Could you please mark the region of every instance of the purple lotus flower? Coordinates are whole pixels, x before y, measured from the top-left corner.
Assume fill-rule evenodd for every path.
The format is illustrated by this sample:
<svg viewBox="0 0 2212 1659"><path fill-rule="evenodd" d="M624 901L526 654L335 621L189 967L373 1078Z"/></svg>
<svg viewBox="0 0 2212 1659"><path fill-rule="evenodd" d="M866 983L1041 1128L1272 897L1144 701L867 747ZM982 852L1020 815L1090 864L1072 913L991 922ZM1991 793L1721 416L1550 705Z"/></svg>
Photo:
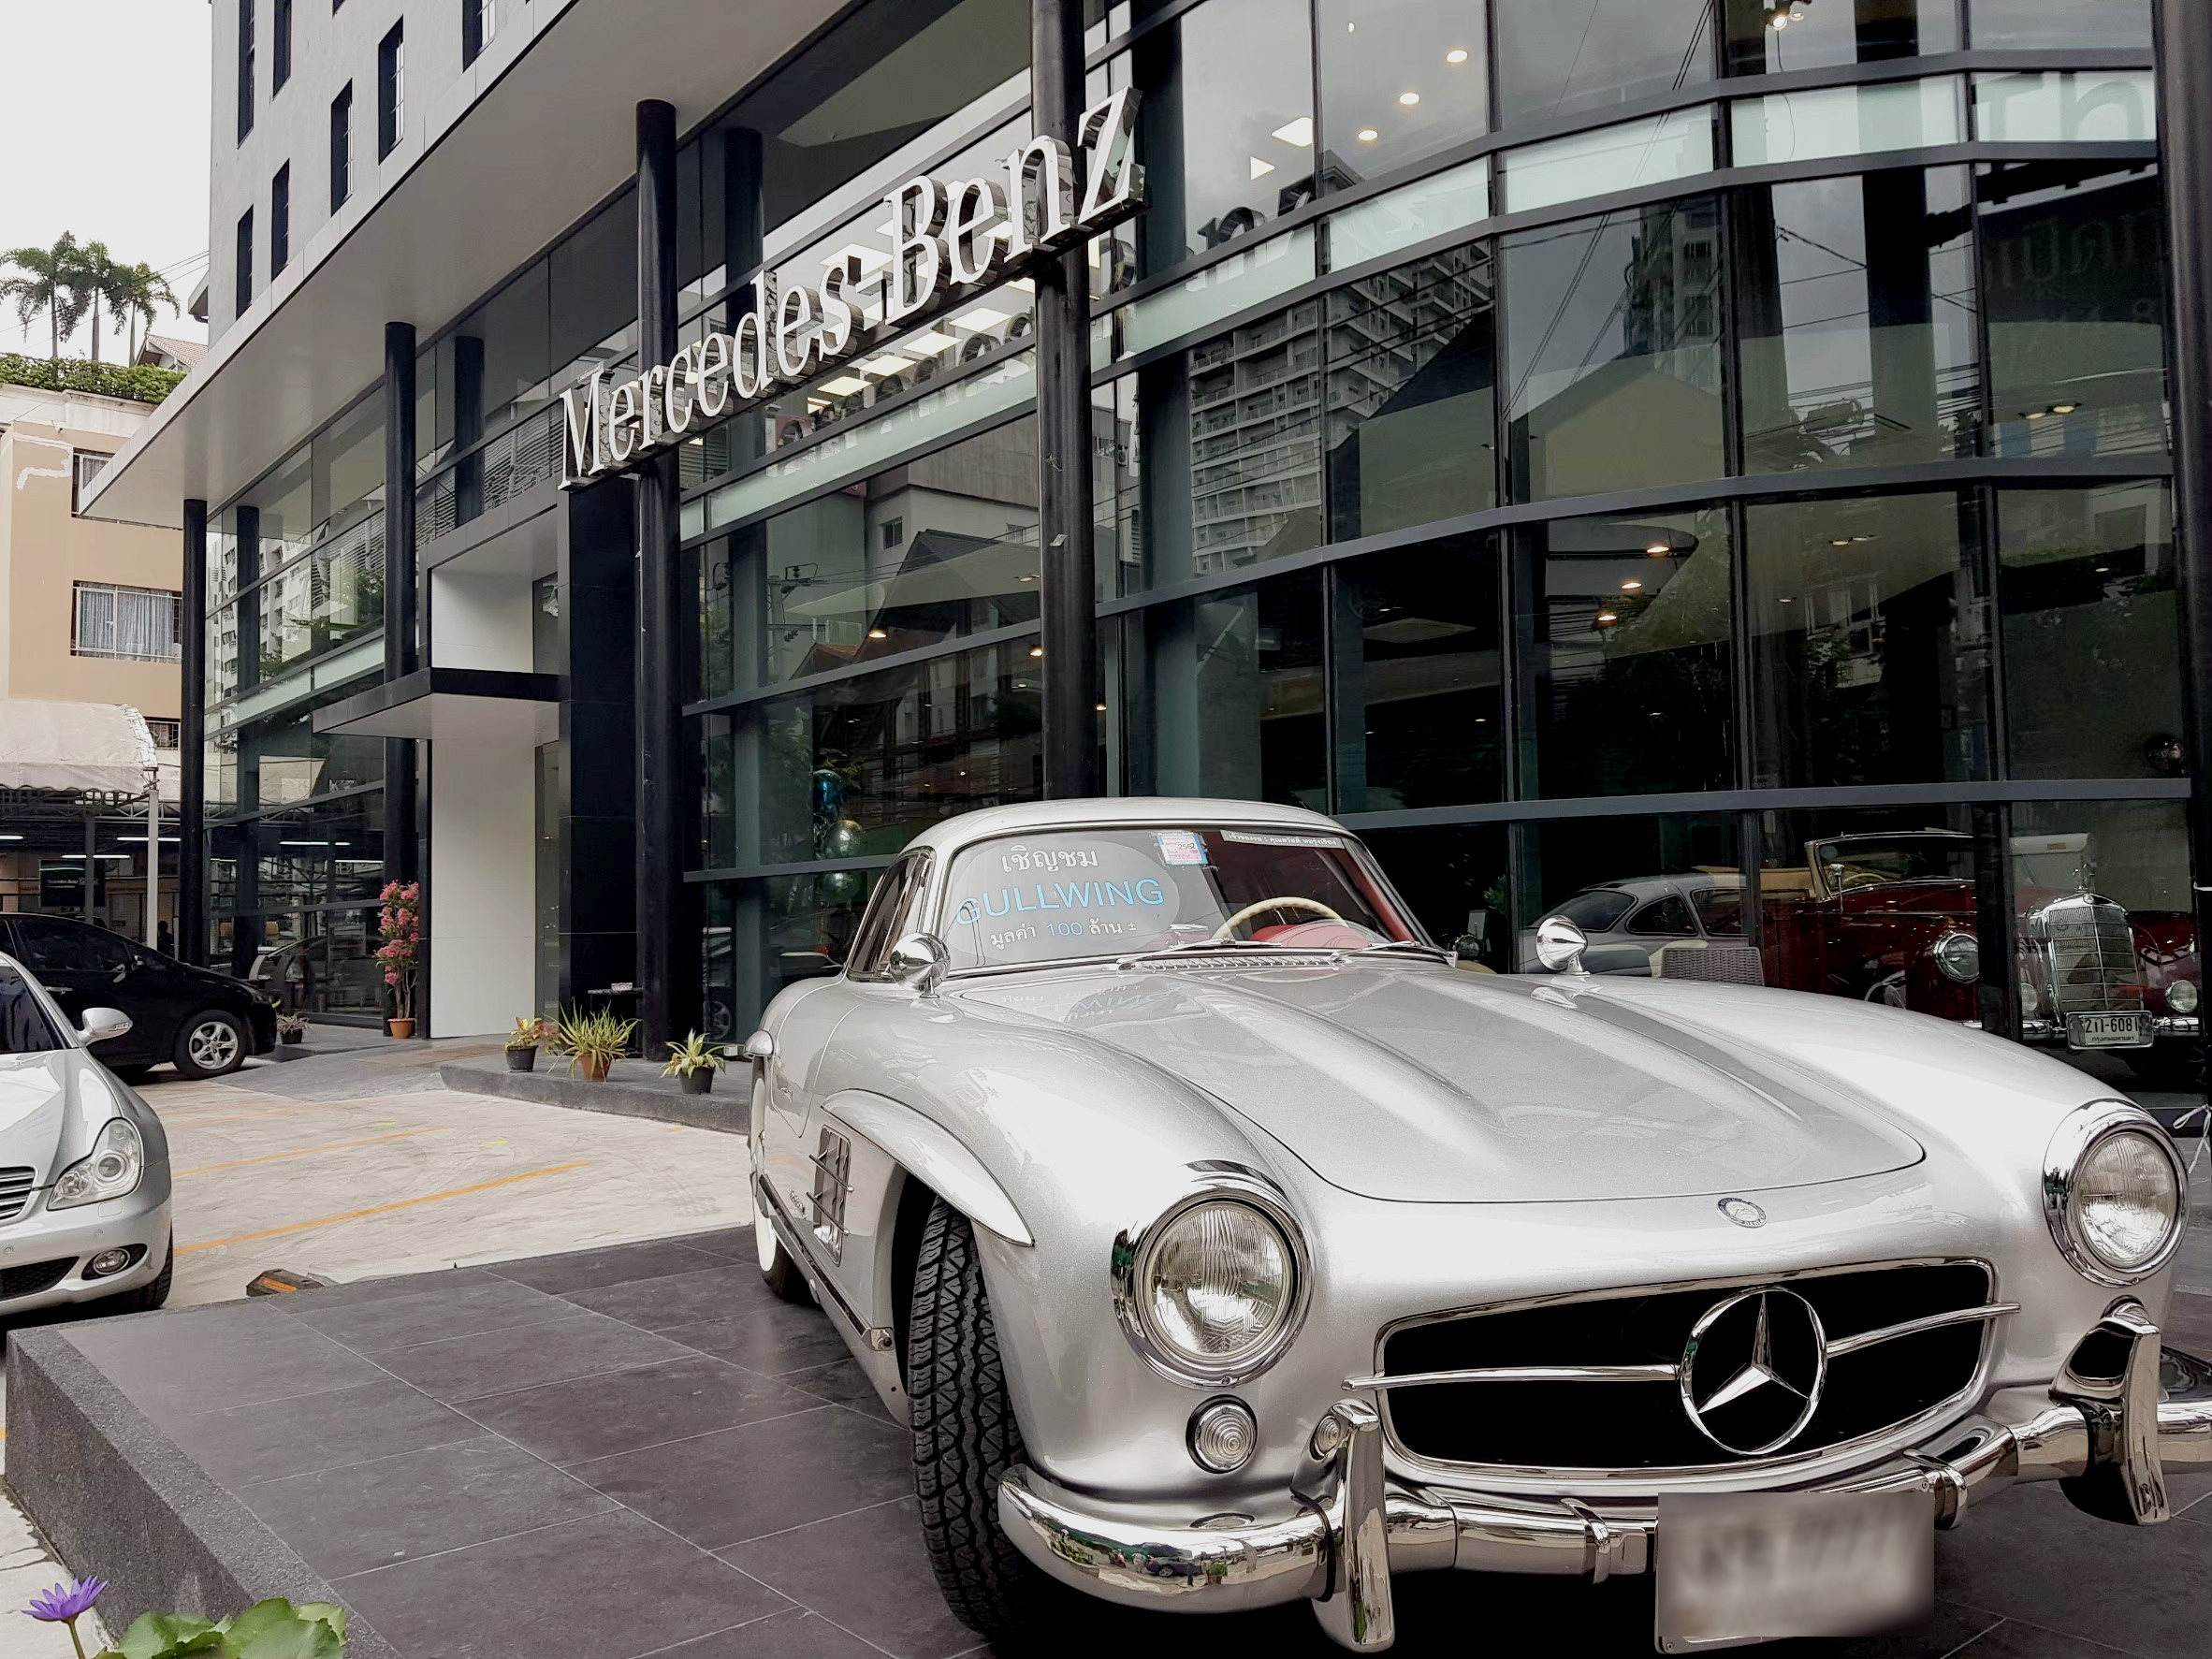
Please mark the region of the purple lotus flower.
<svg viewBox="0 0 2212 1659"><path fill-rule="evenodd" d="M58 1585L34 1598L25 1611L33 1618L46 1622L70 1623L89 1610L108 1587L105 1581L95 1576Z"/></svg>

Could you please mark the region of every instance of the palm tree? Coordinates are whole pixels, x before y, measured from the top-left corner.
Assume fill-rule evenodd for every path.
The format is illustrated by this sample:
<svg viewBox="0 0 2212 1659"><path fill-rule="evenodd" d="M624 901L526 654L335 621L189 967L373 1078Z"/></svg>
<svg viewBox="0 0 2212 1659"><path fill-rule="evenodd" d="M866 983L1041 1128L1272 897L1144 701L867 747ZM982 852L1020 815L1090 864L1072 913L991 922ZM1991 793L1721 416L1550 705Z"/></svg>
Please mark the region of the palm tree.
<svg viewBox="0 0 2212 1659"><path fill-rule="evenodd" d="M142 321L150 332L163 306L174 313L179 304L165 278L151 266L141 263L114 268L105 297L110 319L116 326L127 327L129 347L128 361L136 362L137 327Z"/></svg>
<svg viewBox="0 0 2212 1659"><path fill-rule="evenodd" d="M121 268L113 261L104 241L95 240L82 246L71 285L80 315L89 313L92 325L91 356L95 364L100 360L100 325L102 305L108 298Z"/></svg>
<svg viewBox="0 0 2212 1659"><path fill-rule="evenodd" d="M50 313L52 359L59 361L61 340L81 321L86 304L80 282L84 253L72 233L64 233L51 248L22 247L0 253L0 261L16 267L20 274L0 278L0 303L13 301L20 324L26 328L40 310Z"/></svg>

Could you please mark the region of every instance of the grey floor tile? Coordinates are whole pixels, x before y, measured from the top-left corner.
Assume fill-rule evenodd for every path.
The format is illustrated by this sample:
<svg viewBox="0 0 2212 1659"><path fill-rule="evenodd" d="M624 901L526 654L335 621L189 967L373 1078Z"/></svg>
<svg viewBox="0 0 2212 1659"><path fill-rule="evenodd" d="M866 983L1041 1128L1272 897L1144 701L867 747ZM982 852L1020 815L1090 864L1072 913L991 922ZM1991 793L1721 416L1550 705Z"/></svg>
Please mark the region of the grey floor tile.
<svg viewBox="0 0 2212 1659"><path fill-rule="evenodd" d="M456 1291L499 1281L500 1276L479 1268L450 1268L436 1271L358 1280L266 1298L267 1305L290 1315L365 1303L435 1290Z"/></svg>
<svg viewBox="0 0 2212 1659"><path fill-rule="evenodd" d="M632 1281L722 1265L725 1259L670 1240L645 1242L492 1265L491 1272L555 1295Z"/></svg>
<svg viewBox="0 0 2212 1659"><path fill-rule="evenodd" d="M479 1437L483 1428L401 1381L388 1377L364 1386L172 1419L166 1425L171 1437L212 1476L229 1485L277 1478Z"/></svg>
<svg viewBox="0 0 2212 1659"><path fill-rule="evenodd" d="M595 1314L581 1313L559 1321L428 1343L378 1355L378 1363L434 1397L450 1403L682 1357L686 1349L662 1338Z"/></svg>
<svg viewBox="0 0 2212 1659"><path fill-rule="evenodd" d="M801 1605L829 1613L839 1624L900 1659L945 1659L974 1646L980 1638L952 1614L940 1594L921 1536L919 1503L911 1497L767 1536L721 1551L722 1557Z"/></svg>
<svg viewBox="0 0 2212 1659"><path fill-rule="evenodd" d="M2166 1344L2202 1358L2212 1359L2212 1293L2176 1289L2164 1327Z"/></svg>
<svg viewBox="0 0 2212 1659"><path fill-rule="evenodd" d="M906 1433L836 1406L822 1408L572 1466L571 1473L704 1549L717 1549L910 1494L912 1484L910 1442Z"/></svg>
<svg viewBox="0 0 2212 1659"><path fill-rule="evenodd" d="M614 1507L604 1497L519 1448L490 1435L475 1440L240 1487L237 1495L312 1566L334 1579L608 1511Z"/></svg>
<svg viewBox="0 0 2212 1659"><path fill-rule="evenodd" d="M718 1263L699 1271L636 1280L565 1294L568 1302L652 1331L761 1312L776 1301L752 1264Z"/></svg>
<svg viewBox="0 0 2212 1659"><path fill-rule="evenodd" d="M2004 1620L1982 1636L1956 1651L1957 1659L2131 1659L2126 1651L2016 1620Z"/></svg>
<svg viewBox="0 0 2212 1659"><path fill-rule="evenodd" d="M397 1297L297 1312L295 1318L355 1351L369 1355L433 1341L536 1324L573 1316L575 1308L563 1299L503 1278L490 1277L480 1283L452 1288L443 1287Z"/></svg>
<svg viewBox="0 0 2212 1659"><path fill-rule="evenodd" d="M779 1380L794 1388L889 1422L896 1421L883 1403L874 1384L857 1361L848 1356L826 1365L783 1374Z"/></svg>
<svg viewBox="0 0 2212 1659"><path fill-rule="evenodd" d="M753 1229L749 1226L699 1233L682 1234L673 1241L686 1246L757 1266Z"/></svg>
<svg viewBox="0 0 2212 1659"><path fill-rule="evenodd" d="M69 1340L150 1415L162 1422L186 1413L282 1400L386 1380L386 1374L368 1361L282 1314L241 1303L168 1316L142 1316L139 1329L115 1322L70 1330Z"/></svg>
<svg viewBox="0 0 2212 1659"><path fill-rule="evenodd" d="M818 1367L850 1356L850 1349L821 1310L778 1302L758 1311L667 1328L660 1334L771 1376Z"/></svg>
<svg viewBox="0 0 2212 1659"><path fill-rule="evenodd" d="M342 1579L334 1587L406 1659L633 1659L701 1636L730 1630L788 1607L775 1592L636 1516L618 1511Z"/></svg>
<svg viewBox="0 0 2212 1659"><path fill-rule="evenodd" d="M815 1613L794 1608L733 1629L687 1641L656 1652L649 1659L883 1659L880 1651Z"/></svg>
<svg viewBox="0 0 2212 1659"><path fill-rule="evenodd" d="M550 1462L565 1463L605 1457L819 1406L819 1398L708 1355L684 1352L677 1358L647 1366L473 1399L464 1407L469 1416Z"/></svg>

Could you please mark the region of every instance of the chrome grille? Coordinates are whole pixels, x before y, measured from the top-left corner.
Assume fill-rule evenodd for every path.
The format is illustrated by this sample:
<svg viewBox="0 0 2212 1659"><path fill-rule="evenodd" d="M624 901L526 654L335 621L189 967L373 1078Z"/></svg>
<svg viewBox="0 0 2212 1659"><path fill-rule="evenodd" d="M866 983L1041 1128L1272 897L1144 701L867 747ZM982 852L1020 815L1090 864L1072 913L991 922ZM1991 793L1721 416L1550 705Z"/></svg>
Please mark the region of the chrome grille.
<svg viewBox="0 0 2212 1659"><path fill-rule="evenodd" d="M2030 936L2040 953L2054 1012L2059 1016L2074 1013L2136 1012L2144 1008L2144 989L2127 910L2113 901L2085 894L2052 901L2037 909L2029 919Z"/></svg>
<svg viewBox="0 0 2212 1659"><path fill-rule="evenodd" d="M0 1169L0 1223L19 1216L28 1205L36 1178L35 1169L18 1167Z"/></svg>

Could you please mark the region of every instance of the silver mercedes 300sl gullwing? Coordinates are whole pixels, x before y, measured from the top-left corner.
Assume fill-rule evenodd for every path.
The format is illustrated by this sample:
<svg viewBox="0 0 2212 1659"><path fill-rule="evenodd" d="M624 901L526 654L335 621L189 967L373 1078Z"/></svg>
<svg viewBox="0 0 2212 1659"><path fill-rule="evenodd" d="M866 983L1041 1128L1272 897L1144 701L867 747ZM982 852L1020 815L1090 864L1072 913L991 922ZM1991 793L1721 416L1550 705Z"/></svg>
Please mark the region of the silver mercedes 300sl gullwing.
<svg viewBox="0 0 2212 1659"><path fill-rule="evenodd" d="M1232 1611L1306 1598L1332 1637L1359 1651L1391 1645L1394 1575L1446 1567L1583 1577L1655 1574L1658 1646L1676 1652L1907 1620L1928 1599L1933 1536L2013 1481L2057 1479L2080 1508L2124 1524L2165 1521L2169 1468L2212 1464L2212 1370L2160 1342L2187 1204L2184 1165L2155 1121L2062 1063L1920 1014L1788 991L1578 973L1573 926L1548 924L1542 977L1468 972L1429 939L1363 846L1332 821L1302 809L1221 801L1125 798L986 808L922 834L880 880L840 974L786 987L748 1045L760 1266L779 1294L818 1300L914 1440L924 1539L953 1610L987 1636L1015 1636L1065 1590L1159 1610Z"/></svg>

